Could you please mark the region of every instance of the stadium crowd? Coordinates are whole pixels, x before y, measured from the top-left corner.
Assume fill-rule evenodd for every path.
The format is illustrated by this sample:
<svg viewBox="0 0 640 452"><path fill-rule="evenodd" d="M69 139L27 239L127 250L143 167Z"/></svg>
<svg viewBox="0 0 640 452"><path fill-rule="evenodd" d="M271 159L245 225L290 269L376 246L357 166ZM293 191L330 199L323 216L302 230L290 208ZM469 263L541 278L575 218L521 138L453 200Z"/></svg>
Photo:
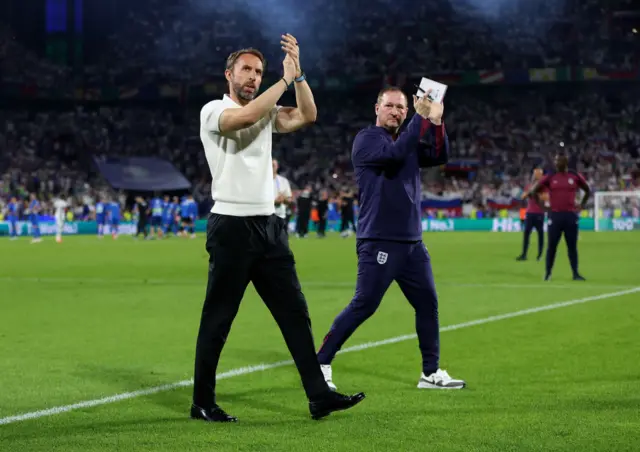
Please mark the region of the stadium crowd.
<svg viewBox="0 0 640 452"><path fill-rule="evenodd" d="M541 97L541 88L510 96L503 89L498 98L487 92L481 92L474 98L473 93L452 91L446 118L451 145L451 166L424 174L424 192L447 197L457 195L481 209L489 198L518 196L528 182L533 166L541 166L550 169L551 155L562 148L571 156L572 166L584 174L595 190L631 190L640 188L640 98L623 89L620 100L595 91L577 92L571 100L553 98L553 92ZM135 156L153 155L168 159L193 182L195 200L206 203L209 193L206 162L199 143L197 110L189 111L185 117L159 109L102 107L89 110L81 108L63 112L0 111L0 148L2 155L0 189L4 194L36 192L46 196L61 192L69 193L86 203L95 202L97 193L108 188L92 167L92 156L114 155ZM328 188L335 192L351 183L350 144L358 129L370 122L375 93L368 93L364 102L323 109L316 125L300 133L278 138L274 155L279 159L283 174L299 189L309 182L315 189ZM481 98L493 97L488 103Z"/></svg>
<svg viewBox="0 0 640 452"><path fill-rule="evenodd" d="M578 65L623 69L637 68L640 52L636 34L615 16L612 4L598 0L572 1L507 2L501 10L489 11L461 6L461 2L442 3L435 0L421 2L383 1L384 8L366 8L362 0L346 3L334 0L298 4L300 16L316 18L308 32L314 43L303 50L304 69L311 74L335 74L355 78L369 74L408 75L408 82L418 81L414 75L463 70ZM550 169L552 153L562 148L570 155L572 167L582 172L596 190L634 190L640 186L640 90L637 83L582 82L511 86L452 87L446 97L445 120L451 143L451 165L424 173L423 195L457 196L489 216L496 214L487 204L487 199L517 197L528 182L534 165ZM78 219L87 218L100 193L112 192L93 165L93 157L154 155L171 161L193 184L194 195L205 211L209 196L208 171L198 136L198 107L208 99L192 99L171 106L94 104L80 106L17 104L0 110L0 208L10 194L39 193L44 201L61 192L73 197ZM246 41L243 36L261 33L259 18L228 5L214 11L195 0L186 8L183 1L150 0L144 8L132 8L102 53L78 70L50 63L16 41L7 25L0 28L0 79L4 82L27 82L45 86L127 82L133 80L174 80L196 82L221 72L227 54ZM352 184L350 149L355 132L373 121L374 90L348 94L328 92L317 93L319 116L314 127L274 139L274 157L279 159L282 172L298 189L310 183L316 191L326 187L335 193ZM388 35L384 24L396 17L400 26ZM276 63L282 57L267 47L267 57ZM630 0L616 3L618 10L630 5ZM111 193L125 202L127 193ZM407 8L416 13L407 18ZM334 30L344 30L337 38Z"/></svg>
<svg viewBox="0 0 640 452"><path fill-rule="evenodd" d="M26 80L36 84L59 85L113 81L125 83L149 80L187 80L197 82L218 73L229 53L246 44L249 36L253 46L257 36L267 43L275 39L282 30L275 31L275 36L267 35L274 29L266 24L272 17L298 31L301 42L309 44L303 49L306 72L355 77L376 74L411 73L423 74L472 69L522 68L567 65L629 69L637 66L640 52L636 37L628 23L618 12L634 8L633 0L610 2L602 0L549 0L496 2L423 0L379 0L374 8L368 7L368 0L308 2L297 3L295 18L283 13L282 3L275 0L212 3L199 0L141 0L121 11L117 29L112 33L102 51L85 56L85 64L78 72L49 63L19 44L6 26L0 29L0 73L3 78ZM262 46L269 61L280 60L279 46ZM390 30L388 23L399 24Z"/></svg>

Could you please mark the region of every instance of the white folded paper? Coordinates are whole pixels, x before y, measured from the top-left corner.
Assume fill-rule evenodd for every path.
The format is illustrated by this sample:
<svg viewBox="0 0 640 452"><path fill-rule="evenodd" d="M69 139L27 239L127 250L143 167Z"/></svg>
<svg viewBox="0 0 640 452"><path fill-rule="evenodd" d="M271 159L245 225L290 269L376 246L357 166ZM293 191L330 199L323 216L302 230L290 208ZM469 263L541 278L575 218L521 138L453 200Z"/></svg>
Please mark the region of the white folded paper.
<svg viewBox="0 0 640 452"><path fill-rule="evenodd" d="M446 93L447 89L447 85L437 82L428 78L423 77L421 80L418 91L416 94L419 98L424 96L427 91L431 90L430 96L434 101L438 103L442 103Z"/></svg>

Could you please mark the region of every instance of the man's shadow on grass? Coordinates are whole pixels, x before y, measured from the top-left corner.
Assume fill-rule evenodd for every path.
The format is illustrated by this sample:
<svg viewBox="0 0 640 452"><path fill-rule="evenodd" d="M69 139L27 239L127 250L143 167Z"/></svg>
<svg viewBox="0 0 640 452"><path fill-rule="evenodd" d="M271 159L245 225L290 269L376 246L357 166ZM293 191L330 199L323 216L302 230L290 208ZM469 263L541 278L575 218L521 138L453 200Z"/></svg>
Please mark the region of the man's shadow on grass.
<svg viewBox="0 0 640 452"><path fill-rule="evenodd" d="M158 388L157 392L136 395L130 398L143 398L150 402L168 409L173 412L188 415L191 404L192 389L191 375L185 375L180 385L171 386L178 381L175 375L169 376L162 373L142 368L126 367L118 368L101 366L97 364L83 365L75 373L84 379L106 385L111 393L96 396L95 398L107 397L118 394L129 393L135 393L153 388ZM264 371L257 371L250 374L233 377L234 380L247 379L247 385L254 386L241 391L227 390L218 391L218 401L223 407L225 403L245 405L278 413L286 413L297 414L300 410L292 409L287 401L291 399L292 394L299 393L301 405L306 409L306 399L300 382L291 385L274 380L275 385L266 386L262 383L254 380ZM271 363L279 359L284 360L288 357L285 353L274 355L272 351L264 354L265 362ZM229 377L217 381L217 388L224 388ZM255 363L260 363L259 357L246 351L247 356L251 355ZM297 375L295 368L291 366L283 366L289 372ZM222 365L219 371L220 375L227 370ZM291 381L288 376L285 381ZM236 357L238 350L234 350ZM284 398L284 403L280 402Z"/></svg>

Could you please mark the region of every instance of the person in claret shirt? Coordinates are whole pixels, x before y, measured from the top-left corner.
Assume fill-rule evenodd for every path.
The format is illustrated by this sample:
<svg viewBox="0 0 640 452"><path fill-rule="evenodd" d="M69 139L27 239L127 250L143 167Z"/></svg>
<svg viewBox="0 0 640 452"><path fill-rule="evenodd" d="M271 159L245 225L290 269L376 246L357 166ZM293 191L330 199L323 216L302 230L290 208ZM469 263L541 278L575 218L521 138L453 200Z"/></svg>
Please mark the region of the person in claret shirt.
<svg viewBox="0 0 640 452"><path fill-rule="evenodd" d="M526 216L525 218L522 254L515 260L524 262L527 258L530 236L534 228L537 232L538 240L538 251L537 260L541 259L544 247L544 223L545 211L538 203L526 195L528 191L533 185L533 183L526 187L522 199L527 201ZM543 172L541 168L536 168L533 173L533 181L540 181L543 177ZM544 202L548 200L548 192L543 187L543 191L539 195L540 200Z"/></svg>
<svg viewBox="0 0 640 452"><path fill-rule="evenodd" d="M549 191L550 208L548 226L548 245L546 259L545 281L550 281L558 244L563 234L567 245L569 258L573 274L573 281L584 281L578 270L578 253L577 248L579 215L578 211L585 208L591 192L589 185L581 174L568 170L568 157L563 154L558 154L555 159L556 172L546 176L536 183L527 194L532 196L535 201L542 207L539 195L545 188ZM575 204L578 190L583 190L584 194L579 205Z"/></svg>

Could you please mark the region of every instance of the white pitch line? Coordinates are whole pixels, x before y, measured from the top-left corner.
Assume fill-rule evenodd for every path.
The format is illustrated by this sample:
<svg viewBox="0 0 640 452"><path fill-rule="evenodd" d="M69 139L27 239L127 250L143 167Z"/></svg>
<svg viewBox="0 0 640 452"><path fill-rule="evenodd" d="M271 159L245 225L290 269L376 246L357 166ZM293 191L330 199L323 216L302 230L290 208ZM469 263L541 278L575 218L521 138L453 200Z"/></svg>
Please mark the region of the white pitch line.
<svg viewBox="0 0 640 452"><path fill-rule="evenodd" d="M63 413L78 409L98 406L166 391L193 385L193 380L184 380L178 382L120 394L58 407L1 418L0 425L14 423ZM617 297L640 292L640 286L623 291L613 292L531 308L442 327L440 332L446 332L532 314L540 312L553 310L584 303ZM290 360L266 364L261 364L233 369L217 375L217 380L225 379L286 366L294 363ZM342 349L339 354L359 351L413 339L417 337L415 333L377 341L364 343Z"/></svg>
<svg viewBox="0 0 640 452"><path fill-rule="evenodd" d="M160 285L175 285L206 284L206 279L158 279L136 278L100 278L90 277L86 278L70 277L16 277L6 276L0 278L0 282L16 283L73 284L137 284ZM542 283L464 283L443 281L436 282L436 286L452 287L520 289L578 289L582 288L591 289L630 289L636 287L632 285L592 284L586 283L556 284L552 282ZM355 288L355 281L301 281L302 287L325 287L329 288L344 287Z"/></svg>

